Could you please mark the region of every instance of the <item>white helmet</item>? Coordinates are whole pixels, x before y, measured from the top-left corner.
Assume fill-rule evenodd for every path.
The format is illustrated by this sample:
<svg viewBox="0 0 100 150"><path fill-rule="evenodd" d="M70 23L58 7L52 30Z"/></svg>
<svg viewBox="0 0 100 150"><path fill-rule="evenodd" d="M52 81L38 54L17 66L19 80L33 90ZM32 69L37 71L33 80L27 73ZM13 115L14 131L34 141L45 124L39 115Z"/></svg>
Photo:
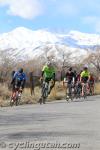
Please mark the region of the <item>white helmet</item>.
<svg viewBox="0 0 100 150"><path fill-rule="evenodd" d="M88 69L88 65L84 65L84 69Z"/></svg>
<svg viewBox="0 0 100 150"><path fill-rule="evenodd" d="M48 62L46 63L48 66L52 64L51 63L50 61L46 61Z"/></svg>

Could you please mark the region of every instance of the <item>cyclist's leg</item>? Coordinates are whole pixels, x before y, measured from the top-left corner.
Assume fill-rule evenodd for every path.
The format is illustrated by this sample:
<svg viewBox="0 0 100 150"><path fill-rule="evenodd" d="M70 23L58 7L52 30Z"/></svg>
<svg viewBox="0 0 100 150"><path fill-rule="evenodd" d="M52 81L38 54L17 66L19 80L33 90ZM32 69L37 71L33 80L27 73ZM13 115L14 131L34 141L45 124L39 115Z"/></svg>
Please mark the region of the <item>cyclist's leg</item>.
<svg viewBox="0 0 100 150"><path fill-rule="evenodd" d="M16 82L15 89L16 87L16 96L18 96L18 92L20 88L21 83L20 82Z"/></svg>
<svg viewBox="0 0 100 150"><path fill-rule="evenodd" d="M88 80L84 81L83 93L83 97L86 98L88 94L88 82L87 81Z"/></svg>
<svg viewBox="0 0 100 150"><path fill-rule="evenodd" d="M12 100L15 94L15 90L13 89L12 88L11 98Z"/></svg>
<svg viewBox="0 0 100 150"><path fill-rule="evenodd" d="M82 98L84 95L84 82L82 82Z"/></svg>
<svg viewBox="0 0 100 150"><path fill-rule="evenodd" d="M14 82L12 89L11 99L14 100L16 93L16 86Z"/></svg>
<svg viewBox="0 0 100 150"><path fill-rule="evenodd" d="M15 89L15 85L13 85L12 90L10 102L10 106L13 106L15 101L15 93L16 95Z"/></svg>
<svg viewBox="0 0 100 150"><path fill-rule="evenodd" d="M94 82L92 85L92 95L94 95Z"/></svg>
<svg viewBox="0 0 100 150"><path fill-rule="evenodd" d="M75 86L72 82L70 85L70 97L72 101L75 95Z"/></svg>
<svg viewBox="0 0 100 150"><path fill-rule="evenodd" d="M69 83L67 83L67 90L66 93L68 99L69 97Z"/></svg>
<svg viewBox="0 0 100 150"><path fill-rule="evenodd" d="M90 82L90 94L93 95L94 95L94 83L92 82Z"/></svg>
<svg viewBox="0 0 100 150"><path fill-rule="evenodd" d="M68 83L68 93L67 97L68 99L71 95L71 89L72 91L71 87L71 83Z"/></svg>
<svg viewBox="0 0 100 150"><path fill-rule="evenodd" d="M51 79L50 79L49 83L50 81L49 85L50 83L50 88L48 90L48 94L52 93L51 92L51 91L55 85L55 81Z"/></svg>
<svg viewBox="0 0 100 150"><path fill-rule="evenodd" d="M90 95L90 87L91 89L90 84L87 80L86 85L86 94L89 95Z"/></svg>

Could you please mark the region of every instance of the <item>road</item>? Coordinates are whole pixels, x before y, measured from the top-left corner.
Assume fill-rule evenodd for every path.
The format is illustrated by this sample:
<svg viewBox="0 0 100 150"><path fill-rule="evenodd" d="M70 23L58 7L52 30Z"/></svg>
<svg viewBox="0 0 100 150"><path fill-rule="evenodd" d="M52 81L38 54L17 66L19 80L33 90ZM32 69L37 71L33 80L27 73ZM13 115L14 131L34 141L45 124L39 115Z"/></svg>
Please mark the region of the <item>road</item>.
<svg viewBox="0 0 100 150"><path fill-rule="evenodd" d="M49 104L48 102L44 105L38 105L40 104L33 105L29 105L9 107L0 108L0 150L34 150L73 150L71 149L80 150L100 150L100 96L92 96L94 97L89 97L85 100L83 99L66 102L65 100L50 102Z"/></svg>

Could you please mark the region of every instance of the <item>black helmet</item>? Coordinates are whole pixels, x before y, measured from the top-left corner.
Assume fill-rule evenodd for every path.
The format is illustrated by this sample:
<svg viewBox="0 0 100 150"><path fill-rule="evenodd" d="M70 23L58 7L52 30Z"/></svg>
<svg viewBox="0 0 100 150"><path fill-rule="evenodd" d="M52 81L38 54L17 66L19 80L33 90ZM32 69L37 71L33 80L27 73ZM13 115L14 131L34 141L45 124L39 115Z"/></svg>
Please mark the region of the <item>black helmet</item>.
<svg viewBox="0 0 100 150"><path fill-rule="evenodd" d="M72 67L71 68L70 66L69 71L72 71Z"/></svg>
<svg viewBox="0 0 100 150"><path fill-rule="evenodd" d="M74 74L78 73L76 72L78 71L74 70Z"/></svg>
<svg viewBox="0 0 100 150"><path fill-rule="evenodd" d="M23 73L23 68L20 68L19 71L19 73Z"/></svg>

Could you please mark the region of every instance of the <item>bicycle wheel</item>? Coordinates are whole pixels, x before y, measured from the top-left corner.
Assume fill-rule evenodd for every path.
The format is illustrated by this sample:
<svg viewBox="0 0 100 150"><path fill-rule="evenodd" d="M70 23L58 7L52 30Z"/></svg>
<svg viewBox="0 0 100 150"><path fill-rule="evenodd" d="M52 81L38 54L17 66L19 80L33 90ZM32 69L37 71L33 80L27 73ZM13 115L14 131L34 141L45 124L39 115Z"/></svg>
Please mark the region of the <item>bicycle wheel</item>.
<svg viewBox="0 0 100 150"><path fill-rule="evenodd" d="M70 92L70 99L73 100L75 96L75 88L71 83Z"/></svg>
<svg viewBox="0 0 100 150"><path fill-rule="evenodd" d="M67 89L68 87L66 94L66 99L68 102L69 99L73 100L72 89L72 85L70 84L68 84L68 85Z"/></svg>
<svg viewBox="0 0 100 150"><path fill-rule="evenodd" d="M85 83L83 91L84 92L84 96L83 96L85 100L87 97L87 90L86 92L87 88L86 90L86 85Z"/></svg>
<svg viewBox="0 0 100 150"><path fill-rule="evenodd" d="M48 83L47 82L43 82L42 89L42 97L40 99L40 104L43 104L41 103L45 104L46 99L48 96Z"/></svg>
<svg viewBox="0 0 100 150"><path fill-rule="evenodd" d="M70 100L69 99L69 87L67 87L66 92L66 101Z"/></svg>
<svg viewBox="0 0 100 150"><path fill-rule="evenodd" d="M46 100L48 96L48 87L47 85L44 89L43 98L43 102L45 105Z"/></svg>
<svg viewBox="0 0 100 150"><path fill-rule="evenodd" d="M18 96L17 96L15 101L15 105L18 106L19 102L18 101Z"/></svg>
<svg viewBox="0 0 100 150"><path fill-rule="evenodd" d="M15 103L17 107L20 103L21 96L20 98L19 94L19 92L16 96L16 101L15 102L17 103Z"/></svg>
<svg viewBox="0 0 100 150"><path fill-rule="evenodd" d="M81 87L77 87L77 98L81 98L81 91L82 93Z"/></svg>
<svg viewBox="0 0 100 150"><path fill-rule="evenodd" d="M15 102L16 94L15 94L11 97L10 102L10 106L13 106Z"/></svg>
<svg viewBox="0 0 100 150"><path fill-rule="evenodd" d="M14 104L14 99L11 98L10 103L11 108Z"/></svg>

